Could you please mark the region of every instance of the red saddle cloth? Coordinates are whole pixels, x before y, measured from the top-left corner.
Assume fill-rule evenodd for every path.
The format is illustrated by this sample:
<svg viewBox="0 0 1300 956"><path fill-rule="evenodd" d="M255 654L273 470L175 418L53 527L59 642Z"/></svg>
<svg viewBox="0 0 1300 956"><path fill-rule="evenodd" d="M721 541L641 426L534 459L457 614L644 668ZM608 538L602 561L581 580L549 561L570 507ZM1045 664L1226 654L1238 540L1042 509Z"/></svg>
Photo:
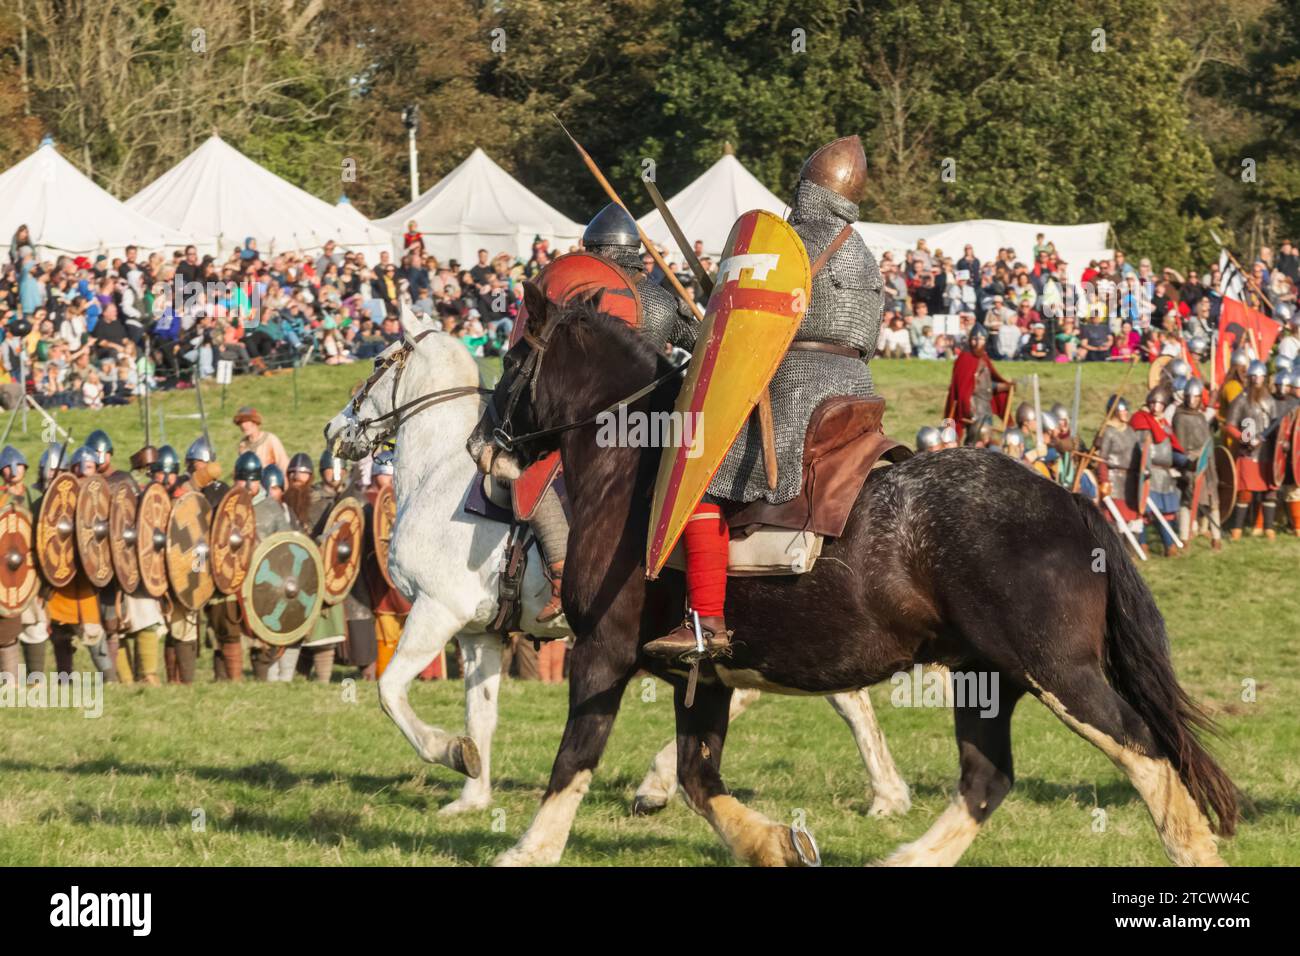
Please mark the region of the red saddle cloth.
<svg viewBox="0 0 1300 956"><path fill-rule="evenodd" d="M760 525L811 531L829 537L840 537L869 472L880 458L895 462L910 457L910 450L883 434L881 423L886 404L885 399L846 396L827 399L818 406L811 418L805 438L801 492L787 503L772 504L763 499L723 507L734 536L748 527Z"/></svg>

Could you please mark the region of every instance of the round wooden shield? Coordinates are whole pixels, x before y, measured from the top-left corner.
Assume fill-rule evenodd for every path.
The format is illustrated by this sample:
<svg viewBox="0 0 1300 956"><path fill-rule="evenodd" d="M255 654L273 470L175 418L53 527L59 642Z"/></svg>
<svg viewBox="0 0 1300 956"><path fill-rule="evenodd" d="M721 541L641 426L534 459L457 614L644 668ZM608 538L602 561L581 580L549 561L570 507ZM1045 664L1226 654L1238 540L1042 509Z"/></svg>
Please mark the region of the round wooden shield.
<svg viewBox="0 0 1300 956"><path fill-rule="evenodd" d="M1224 445L1217 445L1214 451L1218 485L1218 517L1221 525L1226 523L1231 515L1236 502L1236 476L1235 461L1231 452Z"/></svg>
<svg viewBox="0 0 1300 956"><path fill-rule="evenodd" d="M112 488L110 499L110 533L109 542L113 567L118 583L126 594L134 593L140 584L140 567L136 544L137 505L138 489L133 480L117 482Z"/></svg>
<svg viewBox="0 0 1300 956"><path fill-rule="evenodd" d="M167 572L172 592L181 605L190 610L201 608L212 596L214 588L210 564L209 532L211 508L204 496L197 492L188 492L174 502L168 525L166 551Z"/></svg>
<svg viewBox="0 0 1300 956"><path fill-rule="evenodd" d="M1163 378L1166 367L1173 361L1173 357L1168 355L1160 355L1150 363L1148 374L1148 389L1153 389L1160 384Z"/></svg>
<svg viewBox="0 0 1300 956"><path fill-rule="evenodd" d="M1296 413L1292 411L1287 413L1278 425L1273 441L1272 474L1273 484L1276 488L1288 483L1290 475L1290 468Z"/></svg>
<svg viewBox="0 0 1300 956"><path fill-rule="evenodd" d="M319 549L315 541L300 532L287 531L274 534L260 542L254 550L250 567L238 593L241 611L248 627L255 636L275 646L286 646L304 637L314 627L323 607L324 570Z"/></svg>
<svg viewBox="0 0 1300 956"><path fill-rule="evenodd" d="M138 502L135 543L142 587L147 594L153 597L162 597L168 592L168 579L166 555L167 533L171 510L171 499L165 487L157 483L151 483L145 489Z"/></svg>
<svg viewBox="0 0 1300 956"><path fill-rule="evenodd" d="M60 587L69 584L76 575L76 506L79 489L78 479L69 472L61 472L52 479L43 496L36 528L36 551L40 569L46 581L53 586Z"/></svg>
<svg viewBox="0 0 1300 956"><path fill-rule="evenodd" d="M386 583L391 587L396 587L389 574L388 563L392 535L396 517L396 501L392 487L388 486L380 490L373 503L371 529L374 550L379 569Z"/></svg>
<svg viewBox="0 0 1300 956"><path fill-rule="evenodd" d="M0 511L0 617L9 618L16 616L24 610L38 590L39 582L33 551L33 529L31 520L27 513L11 505Z"/></svg>
<svg viewBox="0 0 1300 956"><path fill-rule="evenodd" d="M111 501L110 489L107 480L99 474L82 477L77 503L75 524L78 556L88 580L96 587L104 587L113 579L114 569L109 541Z"/></svg>
<svg viewBox="0 0 1300 956"><path fill-rule="evenodd" d="M224 594L232 594L238 591L247 573L257 538L256 520L251 497L243 488L232 488L223 498L213 513L210 538L210 562L214 586Z"/></svg>
<svg viewBox="0 0 1300 956"><path fill-rule="evenodd" d="M360 503L352 498L344 498L337 503L326 517L318 537L324 570L323 597L325 604L332 605L342 600L350 591L360 570L364 538L364 514Z"/></svg>

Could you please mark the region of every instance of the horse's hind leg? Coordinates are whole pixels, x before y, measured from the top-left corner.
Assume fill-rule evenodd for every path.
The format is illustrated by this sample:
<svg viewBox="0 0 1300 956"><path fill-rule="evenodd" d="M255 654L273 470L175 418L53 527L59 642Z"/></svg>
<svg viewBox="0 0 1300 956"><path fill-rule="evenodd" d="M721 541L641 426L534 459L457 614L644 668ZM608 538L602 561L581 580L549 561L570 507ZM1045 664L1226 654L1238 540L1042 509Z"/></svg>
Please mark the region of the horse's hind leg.
<svg viewBox="0 0 1300 956"><path fill-rule="evenodd" d="M528 829L514 847L499 856L494 866L521 866L554 864L561 858L578 808L587 791L595 768L603 752L619 709L624 688L636 669L636 647L628 642L606 635L593 634L577 639L570 656L570 684L568 717L548 786L541 804Z"/></svg>
<svg viewBox="0 0 1300 956"><path fill-rule="evenodd" d="M502 656L502 641L499 635L460 636L465 665L466 733L476 746L480 768L479 773L467 779L459 798L441 809L442 815L487 808L491 801L491 745L497 722Z"/></svg>
<svg viewBox="0 0 1300 956"><path fill-rule="evenodd" d="M1037 696L1065 724L1108 756L1128 777L1145 802L1169 857L1176 865L1223 866L1210 825L1173 765L1161 752L1145 722L1105 680L1099 670L1091 669L1072 675L1070 680L1054 680L1033 688Z"/></svg>
<svg viewBox="0 0 1300 956"><path fill-rule="evenodd" d="M868 816L884 816L907 813L911 806L909 789L898 771L876 718L867 687L857 691L832 695L826 698L850 728L869 776L874 798L868 812Z"/></svg>
<svg viewBox="0 0 1300 956"><path fill-rule="evenodd" d="M993 672L998 678L992 702L996 712L982 717L979 705L954 707L960 766L958 791L952 803L919 839L896 849L883 863L892 866L953 866L975 838L980 827L1002 801L1011 788L1014 781L1010 731L1012 712L1024 689L1010 685L1004 675Z"/></svg>
<svg viewBox="0 0 1300 956"><path fill-rule="evenodd" d="M728 793L720 774L722 751L727 731L730 688L717 684L698 687L692 707L686 708L684 687L676 688L675 701L678 735L677 763L679 780L686 803L707 820L736 858L751 865L774 866L816 865L819 861L818 849L810 834L802 828L780 825L756 811L746 807Z"/></svg>
<svg viewBox="0 0 1300 956"><path fill-rule="evenodd" d="M379 681L380 704L424 761L443 765L471 777L477 776L480 771L478 751L472 738L449 734L420 720L409 703L408 690L417 675L430 663L462 625L440 604L425 597L419 597L407 617L397 649Z"/></svg>
<svg viewBox="0 0 1300 956"><path fill-rule="evenodd" d="M663 809L677 791L677 742L675 738L664 745L652 761L648 774L636 791L632 808L633 815L650 815ZM733 693L730 706L729 719L733 720L759 698L761 691L754 689L740 689Z"/></svg>

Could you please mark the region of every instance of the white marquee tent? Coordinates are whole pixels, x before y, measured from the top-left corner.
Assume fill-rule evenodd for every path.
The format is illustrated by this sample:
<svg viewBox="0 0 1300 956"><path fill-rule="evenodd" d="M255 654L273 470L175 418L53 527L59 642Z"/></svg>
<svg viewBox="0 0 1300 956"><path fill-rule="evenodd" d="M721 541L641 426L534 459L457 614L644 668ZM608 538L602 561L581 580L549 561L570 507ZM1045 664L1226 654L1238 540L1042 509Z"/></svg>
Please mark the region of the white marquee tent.
<svg viewBox="0 0 1300 956"><path fill-rule="evenodd" d="M344 249L365 252L368 262L375 263L381 251L393 251L392 238L382 229L346 213L271 173L214 134L191 154L127 201L128 206L178 229L203 250L222 256L242 246L246 237L254 237L263 257L291 250L317 251L331 238Z"/></svg>
<svg viewBox="0 0 1300 956"><path fill-rule="evenodd" d="M187 237L164 224L131 209L96 184L60 155L48 137L34 153L0 175L0 235L5 243L0 253L8 258L8 242L20 225L27 225L39 260L65 255L94 257L99 254L119 257L127 245L135 244L145 252L170 250L184 245Z"/></svg>
<svg viewBox="0 0 1300 956"><path fill-rule="evenodd" d="M667 200L667 205L680 226L688 242L702 241L706 254L716 257L723 250L731 228L741 213L760 208L783 216L788 208L786 203L770 191L756 178L729 151L683 190ZM653 210L639 220L640 227L651 240L675 253L677 245L658 210Z"/></svg>
<svg viewBox="0 0 1300 956"><path fill-rule="evenodd" d="M467 267L477 261L477 249L486 248L493 256L502 251L527 260L535 234L550 240L552 253L562 253L578 242L584 227L541 200L492 160L481 148L475 148L469 157L418 198L387 217L375 221L375 225L386 229L399 244L412 219L423 236L426 251L444 263L454 258Z"/></svg>
<svg viewBox="0 0 1300 956"><path fill-rule="evenodd" d="M861 222L854 226L870 249L878 258L886 251L891 252L896 263L903 265L905 250L915 249L918 239L924 239L931 254L939 250L955 261L962 257L965 245L970 244L980 262L988 262L995 258L999 248L1012 247L1019 261L1031 266L1037 234L1043 234L1045 241L1054 244L1059 256L1066 262L1068 275L1076 281L1090 260L1109 257L1111 250L1107 247L1110 225L1106 222L1072 225L1035 224L989 219L981 219L924 225L901 225Z"/></svg>

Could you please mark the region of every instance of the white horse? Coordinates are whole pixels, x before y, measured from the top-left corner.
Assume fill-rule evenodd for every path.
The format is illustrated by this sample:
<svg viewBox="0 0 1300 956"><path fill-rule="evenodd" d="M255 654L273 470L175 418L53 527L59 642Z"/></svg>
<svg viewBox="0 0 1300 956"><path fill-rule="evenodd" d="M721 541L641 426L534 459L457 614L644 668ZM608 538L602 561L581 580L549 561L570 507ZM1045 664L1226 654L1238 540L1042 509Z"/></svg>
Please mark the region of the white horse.
<svg viewBox="0 0 1300 956"><path fill-rule="evenodd" d="M402 310L403 342L388 348L364 390L325 426L326 444L343 457L360 458L396 433L397 459L395 477L397 516L390 548L389 571L398 589L414 601L396 651L379 682L381 704L423 760L444 765L469 777L459 798L441 809L441 814L488 808L491 799L490 762L492 736L496 726L503 640L487 630L497 613L499 572L506 546L507 526L463 511L471 481L482 479L464 444L483 412L474 390L479 383L478 365L460 341L425 325L405 306ZM850 727L869 774L874 798L868 813L877 816L905 813L910 807L910 792L896 769L865 690L829 696L830 703ZM457 636L465 658L466 736L455 735L420 721L407 699L411 682ZM551 594L537 551L532 552L524 580L520 630L541 637L564 637L569 631L563 617L544 625L535 620ZM650 813L665 807L677 789L675 742L671 741L655 756L649 773L636 792L633 812ZM759 696L757 690L733 694L733 718Z"/></svg>

